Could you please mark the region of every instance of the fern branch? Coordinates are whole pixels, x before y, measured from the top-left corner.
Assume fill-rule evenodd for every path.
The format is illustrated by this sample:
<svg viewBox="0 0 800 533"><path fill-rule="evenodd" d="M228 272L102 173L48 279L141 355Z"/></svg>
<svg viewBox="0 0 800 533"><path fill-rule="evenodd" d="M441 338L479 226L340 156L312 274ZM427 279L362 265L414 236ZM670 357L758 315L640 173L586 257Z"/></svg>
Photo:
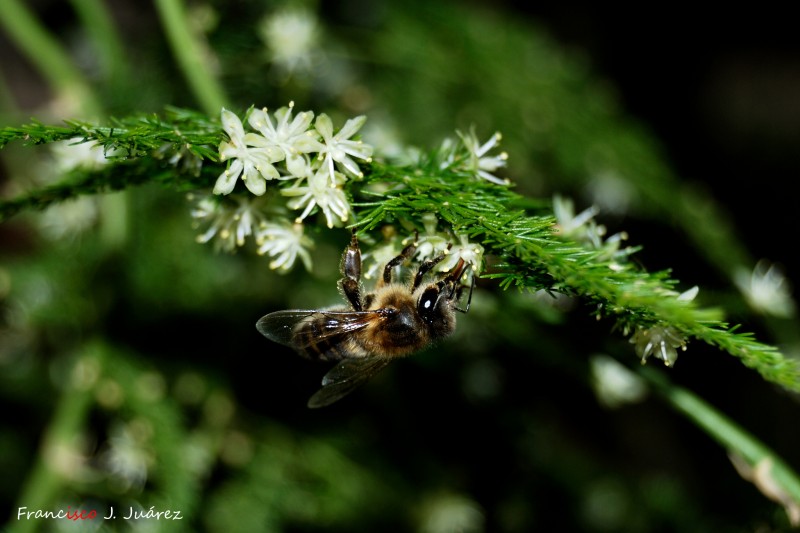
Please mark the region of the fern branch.
<svg viewBox="0 0 800 533"><path fill-rule="evenodd" d="M785 359L776 348L762 343L723 322L721 310L703 308L677 297L676 282L667 271L648 273L626 259L635 249L627 249L616 253L588 248L560 237L551 208L544 203L528 200L507 187L477 179L474 173L442 169L435 152L415 165L406 168L375 161L363 165L364 179L347 181L346 189L356 201L353 210L360 230L368 232L396 220L420 228L423 214L434 213L455 232L479 243L499 261L483 276L499 280L500 287L532 291L544 289L577 296L596 306L598 316L612 317L623 333L656 326L673 328L678 339L698 339L734 355L770 381L793 391L800 391L800 367L796 361ZM152 116L113 120L110 127L98 127L79 122L69 122L63 127L51 127L38 124L0 130L0 147L16 139L33 145L74 138L103 145L113 164L95 172L74 172L66 181L0 204L0 221L24 209L41 209L54 202L80 195L116 190L151 181L179 190L209 188L223 169L218 165L201 166L202 162L218 163L217 145L225 138L218 123L191 111L170 108L165 119ZM182 169L154 156L160 153L182 154L182 158L198 163Z"/></svg>
<svg viewBox="0 0 800 533"><path fill-rule="evenodd" d="M636 327L646 328L658 324L665 324L674 328L685 338L691 337L717 347L741 359L745 365L757 371L767 380L800 393L800 365L794 360L786 359L775 347L756 341L751 333L740 333L722 321L722 312L717 309L698 308L693 302L678 299L674 288L678 283L665 272L650 273L637 269L633 265L602 257L603 251L590 250L557 237L554 218L550 215L529 215L524 210L512 208L524 200L509 189L495 186L459 175L417 175L411 180L407 171L395 173L397 188L393 188L380 203L363 204L358 214L360 226L368 230L395 219L402 219L419 212L435 212L458 232L466 233L501 260L496 269L485 274L489 278L498 279L502 288L515 287L526 290L553 290L578 296L598 306L598 313L613 317L625 332ZM383 168L375 174L385 181L392 173Z"/></svg>

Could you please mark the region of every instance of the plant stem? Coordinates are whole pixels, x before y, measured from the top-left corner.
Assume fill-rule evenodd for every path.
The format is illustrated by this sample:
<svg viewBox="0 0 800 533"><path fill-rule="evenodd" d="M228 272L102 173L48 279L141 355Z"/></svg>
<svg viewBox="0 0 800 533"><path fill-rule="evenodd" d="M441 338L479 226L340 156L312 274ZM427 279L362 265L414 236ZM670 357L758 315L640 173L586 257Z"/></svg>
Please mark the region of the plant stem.
<svg viewBox="0 0 800 533"><path fill-rule="evenodd" d="M65 470L80 466L72 455L76 438L80 432L92 403L93 393L91 381L80 383L80 381L96 379L97 373L101 371L104 357L103 350L98 344L87 345L84 354L72 368L72 372L68 376L69 383L61 396L52 419L42 439L42 446L31 472L21 489L15 510L26 506L28 511L47 510L59 511L51 507L55 502L60 488L66 481ZM37 520L15 520L13 513L8 532L23 533L36 530L39 524Z"/></svg>
<svg viewBox="0 0 800 533"><path fill-rule="evenodd" d="M56 92L78 108L85 118L99 117L101 108L89 85L58 42L39 22L33 15L25 4L17 0L3 0L0 12L0 22L13 42L20 48Z"/></svg>
<svg viewBox="0 0 800 533"><path fill-rule="evenodd" d="M156 0L155 4L159 12L160 19L168 37L174 55L192 91L202 107L209 115L216 116L225 105L226 99L222 87L210 71L209 64L208 52L198 36L194 35L190 27L185 7L181 0Z"/></svg>
<svg viewBox="0 0 800 533"><path fill-rule="evenodd" d="M800 477L773 451L758 439L691 392L671 383L658 372L644 367L639 372L667 403L694 423L727 449L740 455L752 467L767 459L772 461L771 473L774 479L795 502L800 502Z"/></svg>
<svg viewBox="0 0 800 533"><path fill-rule="evenodd" d="M94 49L98 56L101 68L112 89L117 88L121 89L126 87L129 79L126 59L123 46L106 3L99 0L71 0L72 5L82 21L84 29L94 42Z"/></svg>

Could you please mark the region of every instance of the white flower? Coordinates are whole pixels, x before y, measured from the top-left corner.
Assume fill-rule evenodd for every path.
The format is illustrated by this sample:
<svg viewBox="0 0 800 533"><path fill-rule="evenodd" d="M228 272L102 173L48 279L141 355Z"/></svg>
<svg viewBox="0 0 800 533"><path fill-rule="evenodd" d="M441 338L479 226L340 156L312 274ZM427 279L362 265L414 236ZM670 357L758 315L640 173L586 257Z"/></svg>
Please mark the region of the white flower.
<svg viewBox="0 0 800 533"><path fill-rule="evenodd" d="M316 140L316 131L309 129L314 116L314 112L308 111L300 112L292 120L292 113L294 102L290 102L288 107L282 107L273 113L277 123L273 124L266 109L254 109L251 113L248 120L249 124L261 134L271 146L277 148L281 153L275 157L281 157L273 162L296 156L301 153L317 152L323 149L323 145Z"/></svg>
<svg viewBox="0 0 800 533"><path fill-rule="evenodd" d="M318 42L318 31L316 17L306 9L286 9L265 18L260 24L259 31L271 54L271 61L281 69L289 73L301 70L311 70L311 56Z"/></svg>
<svg viewBox="0 0 800 533"><path fill-rule="evenodd" d="M671 326L655 326L648 328L637 328L629 342L635 345L636 355L640 357L643 365L649 356L653 356L663 361L666 366L672 366L676 361L678 356L676 348L686 349L686 341L680 333Z"/></svg>
<svg viewBox="0 0 800 533"><path fill-rule="evenodd" d="M587 225L598 213L598 209L593 206L586 209L579 214L575 216L574 204L571 199L555 195L553 199L553 210L558 225L559 233L566 238L576 241L583 241L586 237L587 229Z"/></svg>
<svg viewBox="0 0 800 533"><path fill-rule="evenodd" d="M642 400L647 392L647 388L642 379L616 360L606 355L597 355L590 358L590 366L592 378L592 386L599 401L607 407L614 408L627 403L634 403Z"/></svg>
<svg viewBox="0 0 800 533"><path fill-rule="evenodd" d="M112 427L110 436L108 440L108 447L101 457L102 463L112 479L121 484L124 491L131 488L142 489L146 481L149 467L153 463L153 458L149 445L152 429L148 422L141 420L135 420L128 424L118 424Z"/></svg>
<svg viewBox="0 0 800 533"><path fill-rule="evenodd" d="M324 157L323 167L327 167L328 176L334 181L335 162L352 174L359 177L364 176L358 165L352 158L353 157L370 162L373 150L372 146L359 141L350 140L367 120L364 115L348 120L342 128L334 135L332 121L326 114L320 114L315 121L316 130L323 137L324 147L320 152L320 158Z"/></svg>
<svg viewBox="0 0 800 533"><path fill-rule="evenodd" d="M307 271L311 271L311 258L308 250L313 246L313 242L309 237L304 235L304 226L300 223L291 224L285 221L281 223L275 223L265 222L259 226L256 239L259 246L258 253L262 255L267 254L275 259L269 263L270 268L282 272L288 272L293 266L299 255Z"/></svg>
<svg viewBox="0 0 800 533"><path fill-rule="evenodd" d="M480 244L474 243L469 243L467 235L458 235L460 243L454 245L446 252L446 256L437 267L437 271L444 272L452 270L457 264L459 259L463 259L467 264L471 265L474 274L480 273L483 258L484 250Z"/></svg>
<svg viewBox="0 0 800 533"><path fill-rule="evenodd" d="M604 170L598 172L592 176L586 187L587 192L595 203L605 212L617 214L623 214L627 212L629 206L635 198L636 192L632 184L631 180L625 178L615 171L609 170Z"/></svg>
<svg viewBox="0 0 800 533"><path fill-rule="evenodd" d="M243 246L247 237L254 234L254 230L266 220L258 201L234 196L223 199L214 196L204 195L196 199L194 195L190 195L190 199L197 202L190 215L195 219L195 226L207 225L205 232L197 236L196 240L200 243L206 243L215 238L215 248L228 252L232 252L238 247Z"/></svg>
<svg viewBox="0 0 800 533"><path fill-rule="evenodd" d="M86 170L97 170L108 163L107 155L103 146L92 142L83 142L83 139L78 137L54 143L52 144L52 150L56 160L56 165L59 171L63 173L78 168Z"/></svg>
<svg viewBox="0 0 800 533"><path fill-rule="evenodd" d="M83 196L50 205L42 214L39 223L43 233L52 240L59 240L79 234L93 225L97 220L99 212L95 198Z"/></svg>
<svg viewBox="0 0 800 533"><path fill-rule="evenodd" d="M488 152L497 146L502 137L500 133L496 132L488 141L481 145L473 128L468 135L457 132L468 151L468 161L466 169L476 173L480 177L494 183L501 185L509 185L509 180L499 178L492 174L498 169L505 166L509 155L505 152L492 156L487 155Z"/></svg>
<svg viewBox="0 0 800 533"><path fill-rule="evenodd" d="M382 275L385 265L400 254L400 250L394 242L389 242L380 246L372 247L370 251L363 254L362 260L362 264L368 265L363 274L366 279L371 279L377 275Z"/></svg>
<svg viewBox="0 0 800 533"><path fill-rule="evenodd" d="M421 261L428 260L447 252L450 242L447 237L437 234L427 234L429 235L420 236L416 244L416 257Z"/></svg>
<svg viewBox="0 0 800 533"><path fill-rule="evenodd" d="M596 207L592 206L575 215L573 201L556 194L553 199L553 209L557 224L558 233L565 238L585 245L589 248L603 252L597 258L601 260L621 260L625 258L631 253L630 249L621 249L622 242L628 238L625 232L617 233L606 238L607 228L603 225L596 222L593 218L599 212ZM609 265L613 268L623 268L615 262Z"/></svg>
<svg viewBox="0 0 800 533"><path fill-rule="evenodd" d="M677 296L677 300L687 302L693 301L696 297L699 292L699 286L695 285Z"/></svg>
<svg viewBox="0 0 800 533"><path fill-rule="evenodd" d="M232 191L239 177L243 174L243 180L248 189L255 195L263 195L266 190L266 180L279 179L280 175L272 164L282 159L282 152L269 144L265 138L257 134L244 132L241 120L233 113L223 108L221 114L222 125L230 140L222 142L219 147L221 161L233 159L229 166L218 178L213 191L216 194L228 195Z"/></svg>
<svg viewBox="0 0 800 533"><path fill-rule="evenodd" d="M328 228L333 227L336 220L346 222L350 214L350 205L344 192L340 187L347 179L340 173L335 171L332 183L328 178L327 171L320 169L312 175L307 178L307 185L295 185L281 190L282 195L296 197L286 204L293 209L305 208L301 215L297 218L296 222L300 222L308 216L315 206L319 207L325 216Z"/></svg>
<svg viewBox="0 0 800 533"><path fill-rule="evenodd" d="M461 494L446 494L430 495L424 499L425 503L419 513L420 518L417 530L423 533L440 533L444 532L477 533L484 531L486 522L483 511L477 503Z"/></svg>
<svg viewBox="0 0 800 533"><path fill-rule="evenodd" d="M734 281L751 307L757 311L780 317L789 318L795 314L795 304L790 294L790 287L785 277L776 265L771 264L765 260L761 260L756 265L751 273L741 269L737 270L734 275Z"/></svg>

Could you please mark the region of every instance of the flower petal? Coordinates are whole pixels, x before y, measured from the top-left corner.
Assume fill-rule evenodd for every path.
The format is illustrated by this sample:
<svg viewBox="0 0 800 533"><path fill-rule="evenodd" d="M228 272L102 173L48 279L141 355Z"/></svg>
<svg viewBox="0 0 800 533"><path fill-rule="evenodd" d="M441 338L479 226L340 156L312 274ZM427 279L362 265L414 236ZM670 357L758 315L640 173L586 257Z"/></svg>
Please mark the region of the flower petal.
<svg viewBox="0 0 800 533"><path fill-rule="evenodd" d="M213 191L214 194L220 194L227 195L232 191L243 169L243 163L238 159L232 161L230 167L220 174L215 184Z"/></svg>

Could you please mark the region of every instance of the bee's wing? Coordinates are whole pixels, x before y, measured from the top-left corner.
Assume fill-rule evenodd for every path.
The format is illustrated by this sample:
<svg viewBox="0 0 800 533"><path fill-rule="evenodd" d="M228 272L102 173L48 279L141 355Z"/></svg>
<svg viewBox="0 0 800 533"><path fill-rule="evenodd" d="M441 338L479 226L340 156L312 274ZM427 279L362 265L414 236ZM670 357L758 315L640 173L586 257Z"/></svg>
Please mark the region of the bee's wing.
<svg viewBox="0 0 800 533"><path fill-rule="evenodd" d="M342 360L325 375L322 380L322 388L315 393L308 401L308 408L317 408L329 405L349 394L388 365L392 359L379 357L366 357L368 358L348 359Z"/></svg>
<svg viewBox="0 0 800 533"><path fill-rule="evenodd" d="M356 331L366 326L377 314L373 311L331 311L309 310L286 310L270 313L259 319L256 325L259 332L272 341L295 348L302 349L312 342ZM316 321L319 331L314 337L309 336L299 339L294 334L296 325L305 320Z"/></svg>

